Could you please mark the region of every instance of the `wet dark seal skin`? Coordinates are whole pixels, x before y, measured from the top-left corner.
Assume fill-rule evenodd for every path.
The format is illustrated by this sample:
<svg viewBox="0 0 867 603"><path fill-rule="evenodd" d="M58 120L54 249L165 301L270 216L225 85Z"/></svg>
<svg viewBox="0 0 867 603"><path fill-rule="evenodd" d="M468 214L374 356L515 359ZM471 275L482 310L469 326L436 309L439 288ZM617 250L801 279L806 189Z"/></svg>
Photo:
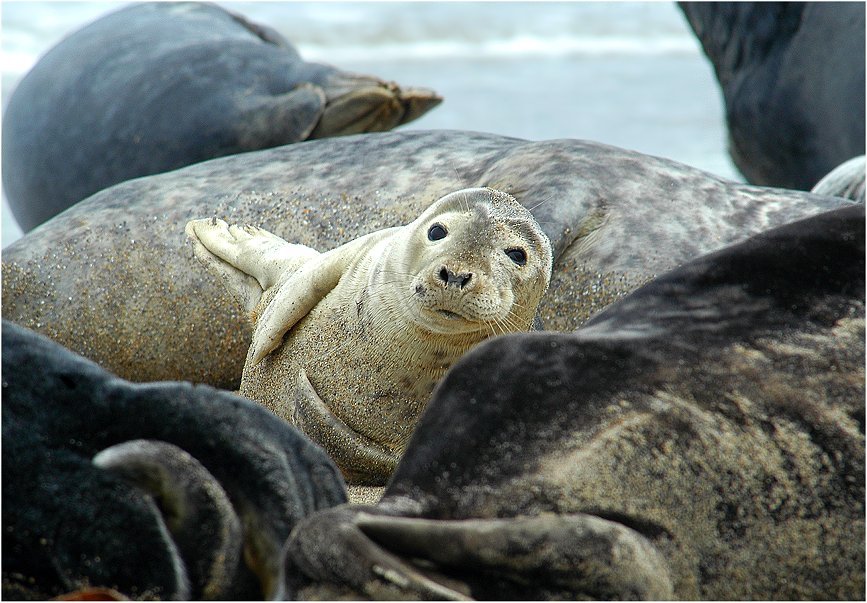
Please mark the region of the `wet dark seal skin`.
<svg viewBox="0 0 867 603"><path fill-rule="evenodd" d="M729 131L729 150L735 164L748 181L754 184L809 190L827 173L846 160L865 153L865 4L858 2L681 2L680 6L714 67L723 94Z"/></svg>
<svg viewBox="0 0 867 603"><path fill-rule="evenodd" d="M315 138L388 129L415 119L441 102L442 98L429 90L403 88L371 76L349 73L327 65L305 62L291 44L271 28L256 24L213 4L196 2L136 4L114 12L71 34L47 53L16 87L3 118L2 165L4 189L15 217L25 232L89 195L121 181L170 170L212 158Z"/></svg>
<svg viewBox="0 0 867 603"><path fill-rule="evenodd" d="M864 423L864 208L859 206L833 211L765 232L742 243L685 264L608 307L576 332L509 335L485 343L461 358L440 385L378 505L337 507L309 516L294 529L289 545L293 561L311 581L300 593L307 598L347 596L504 599L575 598L778 599L861 599L864 591Z"/></svg>
<svg viewBox="0 0 867 603"><path fill-rule="evenodd" d="M550 330L573 330L595 312L659 274L696 257L769 228L849 203L842 199L733 183L680 163L588 141L572 140L528 141L491 134L456 131L413 131L367 134L311 141L213 160L168 173L123 183L98 193L3 249L2 315L41 333L130 380L187 380L237 389L250 339L248 320L241 305L199 266L183 231L187 221L213 215L233 224L254 224L288 241L325 252L371 232L411 222L439 197L460 189L488 186L508 193L529 209L551 242L555 261L551 284L539 308L543 325Z"/></svg>
<svg viewBox="0 0 867 603"><path fill-rule="evenodd" d="M342 477L326 455L285 423L246 399L208 387L179 383L129 384L38 334L4 320L2 327L2 521L3 527L2 574L4 599L46 599L86 588L111 589L128 597L172 599L250 599L289 596L283 564L283 545L292 528L305 514L346 501Z"/></svg>

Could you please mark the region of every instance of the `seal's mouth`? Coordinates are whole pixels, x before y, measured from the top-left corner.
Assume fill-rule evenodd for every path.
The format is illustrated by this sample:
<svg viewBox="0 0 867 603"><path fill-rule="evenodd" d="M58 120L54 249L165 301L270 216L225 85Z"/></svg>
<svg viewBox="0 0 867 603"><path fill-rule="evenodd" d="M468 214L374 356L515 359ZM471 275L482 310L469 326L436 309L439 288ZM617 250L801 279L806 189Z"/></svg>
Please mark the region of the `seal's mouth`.
<svg viewBox="0 0 867 603"><path fill-rule="evenodd" d="M444 320L450 323L462 323L476 325L481 321L478 318L472 317L453 309L435 306L431 307L428 306L423 308L438 321Z"/></svg>

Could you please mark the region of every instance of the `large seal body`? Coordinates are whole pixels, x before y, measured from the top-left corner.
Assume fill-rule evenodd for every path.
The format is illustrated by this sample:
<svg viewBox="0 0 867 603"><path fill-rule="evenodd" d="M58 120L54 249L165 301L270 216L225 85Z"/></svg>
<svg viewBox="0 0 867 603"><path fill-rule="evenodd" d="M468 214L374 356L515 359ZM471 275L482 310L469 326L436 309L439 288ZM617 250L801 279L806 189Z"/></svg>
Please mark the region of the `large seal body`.
<svg viewBox="0 0 867 603"><path fill-rule="evenodd" d="M188 599L258 599L293 595L283 564L283 544L294 525L308 513L345 502L344 484L336 467L321 450L263 408L229 392L184 383L131 384L36 333L4 320L2 330L3 594L6 599L48 599L88 587L112 588L129 598Z"/></svg>
<svg viewBox="0 0 867 603"><path fill-rule="evenodd" d="M80 200L106 187L132 178L168 171L207 159L320 137L389 129L419 116L442 100L430 91L405 89L372 77L348 73L327 65L305 62L291 44L270 28L254 24L215 5L196 2L156 2L122 8L70 35L47 53L16 87L3 117L3 185L14 214L25 232Z"/></svg>
<svg viewBox="0 0 867 603"><path fill-rule="evenodd" d="M288 244L268 250L251 259L256 240L211 219L193 222L186 228L196 244L196 254L222 278L233 266L269 285L253 309L254 330L239 393L261 403L301 429L334 457L349 482L363 484L384 484L402 454L411 433L436 384L452 364L468 350L490 336L529 329L550 279L552 260L550 243L531 214L510 195L490 189L469 189L451 193L434 203L409 225L371 233L322 255L310 256L308 249ZM251 306L252 296L246 294L248 277L230 281ZM249 230L266 245L273 245L271 235Z"/></svg>
<svg viewBox="0 0 867 603"><path fill-rule="evenodd" d="M745 2L740 3L681 2L680 6L714 67L723 95L729 132L729 152L735 164L748 181L755 184L809 190L826 174L842 162L865 153L865 6L861 3L792 2L782 3Z"/></svg>
<svg viewBox="0 0 867 603"><path fill-rule="evenodd" d="M251 335L242 307L197 262L183 232L187 221L208 216L260 226L286 240L325 252L373 231L409 223L445 193L467 187L487 186L507 192L531 211L553 246L555 262L551 285L539 310L545 329L572 330L601 308L654 276L699 255L771 227L849 203L842 199L733 183L678 163L592 142L569 140L532 142L490 134L447 131L412 131L361 135L312 141L214 160L172 172L124 183L93 196L3 249L3 314L134 380L184 379L231 388L238 386Z"/></svg>
<svg viewBox="0 0 867 603"><path fill-rule="evenodd" d="M481 344L458 361L439 386L377 506L336 508L306 519L294 531L289 545L294 563L310 578L309 598L463 598L514 600L559 599L796 600L861 598L865 587L864 295L864 208L854 206L796 222L683 265L606 308L574 333L527 333L497 338Z"/></svg>

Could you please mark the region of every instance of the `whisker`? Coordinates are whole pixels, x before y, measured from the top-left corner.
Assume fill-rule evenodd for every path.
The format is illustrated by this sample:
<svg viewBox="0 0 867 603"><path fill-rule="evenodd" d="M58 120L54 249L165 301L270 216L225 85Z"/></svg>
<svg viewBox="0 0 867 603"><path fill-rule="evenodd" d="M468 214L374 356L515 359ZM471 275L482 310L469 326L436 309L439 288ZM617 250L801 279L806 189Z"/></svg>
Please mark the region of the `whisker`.
<svg viewBox="0 0 867 603"><path fill-rule="evenodd" d="M495 338L498 334L495 327L495 322L493 321L485 321L485 323L489 328L491 331L491 336Z"/></svg>
<svg viewBox="0 0 867 603"><path fill-rule="evenodd" d="M493 327L491 323L491 321L483 321L484 326L491 331L491 336L496 336L496 334Z"/></svg>
<svg viewBox="0 0 867 603"><path fill-rule="evenodd" d="M553 193L552 193L543 198L542 200L531 207L526 208L531 212L539 207L553 198Z"/></svg>
<svg viewBox="0 0 867 603"><path fill-rule="evenodd" d="M498 321L500 325L501 331L503 335L514 332L514 328L510 325L506 319L499 319Z"/></svg>

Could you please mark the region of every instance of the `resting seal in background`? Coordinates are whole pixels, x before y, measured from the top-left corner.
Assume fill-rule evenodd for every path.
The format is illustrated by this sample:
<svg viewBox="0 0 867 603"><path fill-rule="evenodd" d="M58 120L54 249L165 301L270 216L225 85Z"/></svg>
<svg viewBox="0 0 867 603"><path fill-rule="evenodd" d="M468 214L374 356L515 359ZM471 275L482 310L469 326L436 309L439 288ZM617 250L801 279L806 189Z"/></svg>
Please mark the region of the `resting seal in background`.
<svg viewBox="0 0 867 603"><path fill-rule="evenodd" d="M2 447L3 599L46 599L88 587L112 588L129 597L172 599L254 599L291 596L283 566L285 540L297 521L310 512L346 501L340 474L324 453L279 419L251 402L213 388L182 383L130 384L37 334L4 320L2 327Z"/></svg>
<svg viewBox="0 0 867 603"><path fill-rule="evenodd" d="M735 164L748 181L755 184L809 190L827 173L850 158L865 153L865 4L858 2L680 2L680 6L712 64L723 93L729 132L729 152Z"/></svg>
<svg viewBox="0 0 867 603"><path fill-rule="evenodd" d="M339 507L309 516L295 528L288 544L292 559L313 583L301 598L475 598L504 600L665 598L726 600L861 599L865 588L864 558L864 207L832 211L770 231L676 269L605 309L576 332L506 335L481 344L456 363L435 392L381 500L375 507Z"/></svg>
<svg viewBox="0 0 867 603"><path fill-rule="evenodd" d="M292 45L271 28L261 26L212 4L195 2L135 4L118 10L71 34L46 54L20 82L11 97L3 119L2 163L3 185L13 213L25 232L89 195L114 184L137 177L164 172L207 159L315 138L390 129L419 117L442 100L429 90L405 89L370 76L349 73L330 66L304 62Z"/></svg>
<svg viewBox="0 0 867 603"><path fill-rule="evenodd" d="M253 318L253 336L239 391L297 426L330 454L351 484L382 485L391 474L437 381L462 354L489 336L529 329L550 279L552 260L550 243L531 214L510 195L490 189L467 189L445 195L408 225L373 232L323 254L303 246L290 244L261 229L232 227L218 220L190 221L185 230L194 243L197 257L239 298Z"/></svg>
<svg viewBox="0 0 867 603"><path fill-rule="evenodd" d="M548 330L571 330L607 304L659 274L690 259L776 225L849 203L842 199L731 183L679 163L596 143L575 140L527 141L490 134L449 131L411 131L360 135L313 141L218 159L168 173L119 184L88 199L3 249L3 316L37 330L126 378L143 381L183 379L237 389L251 335L243 309L221 285L202 270L182 232L187 221L207 216L260 226L284 239L325 251L376 230L409 223L445 192L485 185L508 193L529 208L551 242L555 263L550 287L540 307L541 322Z"/></svg>

